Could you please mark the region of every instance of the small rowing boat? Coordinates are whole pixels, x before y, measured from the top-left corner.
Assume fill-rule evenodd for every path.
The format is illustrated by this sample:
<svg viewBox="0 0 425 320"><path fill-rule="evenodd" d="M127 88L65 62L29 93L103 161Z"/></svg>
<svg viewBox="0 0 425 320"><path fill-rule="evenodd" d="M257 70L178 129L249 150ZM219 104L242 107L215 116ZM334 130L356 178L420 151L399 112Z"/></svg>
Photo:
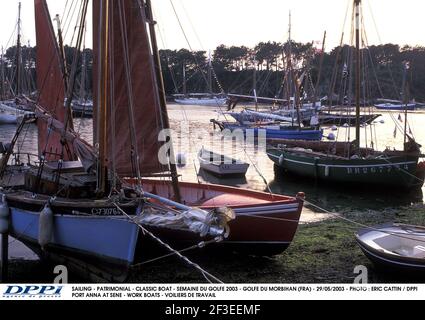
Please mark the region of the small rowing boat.
<svg viewBox="0 0 425 320"><path fill-rule="evenodd" d="M221 177L244 176L249 168L249 164L237 159L232 158L227 156L215 153L202 148L198 154L198 158L200 163L200 168L213 174L217 175Z"/></svg>
<svg viewBox="0 0 425 320"><path fill-rule="evenodd" d="M356 234L356 239L360 247L366 256L375 264L380 267L384 267L387 269L402 271L416 271L425 272L425 228L418 226L412 226L400 224L387 224L368 229L363 229Z"/></svg>

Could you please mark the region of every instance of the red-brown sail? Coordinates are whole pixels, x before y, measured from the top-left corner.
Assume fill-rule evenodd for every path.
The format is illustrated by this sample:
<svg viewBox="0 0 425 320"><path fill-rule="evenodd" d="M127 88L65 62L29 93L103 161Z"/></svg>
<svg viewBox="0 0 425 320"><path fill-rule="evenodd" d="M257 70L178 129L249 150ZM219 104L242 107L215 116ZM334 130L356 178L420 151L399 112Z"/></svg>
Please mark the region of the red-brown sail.
<svg viewBox="0 0 425 320"><path fill-rule="evenodd" d="M109 50L101 56L101 48L98 42L101 19L101 5L108 1L93 0L94 52L94 103L95 113L94 130L95 136L97 131L96 111L98 106L100 92L96 91L98 82L100 61L104 58L108 59L108 81L107 106L106 127L107 133L106 142L107 166L111 167L113 162L116 173L121 176L135 176L139 173L145 175L167 171L166 167L161 164L158 158L158 153L162 145L158 140L159 133L164 128L162 119L157 80L155 74L153 58L148 34L145 8L141 4L145 1L131 0L110 0L108 12L109 18Z"/></svg>
<svg viewBox="0 0 425 320"><path fill-rule="evenodd" d="M58 121L64 123L66 116L66 110L64 106L65 90L65 85L62 72L58 46L52 24L47 4L45 0L35 0L35 18L37 45L37 59L36 63L37 71L37 82L39 93L38 104ZM45 153L46 160L57 160L62 157L65 160L74 160L72 146L68 144L64 149L61 143L61 135L51 129L46 121L41 119L37 121L38 127L38 148L40 156Z"/></svg>

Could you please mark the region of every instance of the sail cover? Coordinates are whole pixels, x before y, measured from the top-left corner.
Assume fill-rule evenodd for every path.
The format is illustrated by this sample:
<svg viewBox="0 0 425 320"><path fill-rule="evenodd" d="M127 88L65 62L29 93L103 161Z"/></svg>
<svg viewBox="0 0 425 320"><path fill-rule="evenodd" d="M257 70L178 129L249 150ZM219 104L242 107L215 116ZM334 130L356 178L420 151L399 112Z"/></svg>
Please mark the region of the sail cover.
<svg viewBox="0 0 425 320"><path fill-rule="evenodd" d="M94 141L98 141L96 136L97 128L97 114L99 98L98 86L100 61L108 60L108 68L107 87L111 90L107 93L106 138L107 167L114 168L119 176L124 177L135 176L139 170L142 175L154 174L169 170L159 162L158 154L163 143L158 141L159 134L164 127L161 114L158 86L148 32L144 2L140 0L113 0L107 1L93 0L94 56L94 118ZM102 54L99 33L102 27L101 5L106 5L109 1L108 17L109 43L107 53Z"/></svg>
<svg viewBox="0 0 425 320"><path fill-rule="evenodd" d="M37 48L36 64L37 72L37 84L39 92L38 104L44 108L47 112L60 122L64 123L65 119L66 110L64 106L65 92L65 86L63 76L61 69L61 62L59 54L59 50L47 4L45 0L34 0ZM63 160L75 160L72 145L68 144L63 148L61 141L61 135L52 129L44 119L37 120L38 130L38 150L40 155L45 154L47 161L60 159L63 152Z"/></svg>

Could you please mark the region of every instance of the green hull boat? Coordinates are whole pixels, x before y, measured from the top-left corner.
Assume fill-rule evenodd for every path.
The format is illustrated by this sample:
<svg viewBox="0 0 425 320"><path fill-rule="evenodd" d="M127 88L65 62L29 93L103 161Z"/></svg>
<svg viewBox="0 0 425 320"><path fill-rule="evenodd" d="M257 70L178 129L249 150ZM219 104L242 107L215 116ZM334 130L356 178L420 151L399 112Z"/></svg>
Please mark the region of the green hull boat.
<svg viewBox="0 0 425 320"><path fill-rule="evenodd" d="M270 159L279 167L287 171L301 176L308 177L318 180L345 183L356 183L366 185L380 185L404 188L422 187L423 183L423 170L418 170L418 162L419 156L412 154L411 155L394 152L394 154L382 152L374 152L365 158L361 157L344 158L339 156L323 154L300 148L287 148L269 147L267 153Z"/></svg>

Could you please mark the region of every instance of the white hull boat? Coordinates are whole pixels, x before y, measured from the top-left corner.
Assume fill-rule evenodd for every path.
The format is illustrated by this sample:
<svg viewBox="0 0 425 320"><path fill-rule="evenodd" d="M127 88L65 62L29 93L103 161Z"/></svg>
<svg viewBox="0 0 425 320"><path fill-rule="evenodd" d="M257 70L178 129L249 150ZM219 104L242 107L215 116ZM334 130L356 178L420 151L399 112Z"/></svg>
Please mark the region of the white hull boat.
<svg viewBox="0 0 425 320"><path fill-rule="evenodd" d="M21 122L25 115L30 115L34 116L34 112L25 111L11 106L1 103L0 104L0 125L5 124L17 124Z"/></svg>
<svg viewBox="0 0 425 320"><path fill-rule="evenodd" d="M246 163L239 160L235 159L222 155L203 149L199 152L198 157L200 164L200 168L215 175L222 177L237 176L245 176L246 173L250 165Z"/></svg>
<svg viewBox="0 0 425 320"><path fill-rule="evenodd" d="M375 265L387 269L407 272L418 271L425 275L425 228L418 226L412 226L400 224L387 224L369 229L360 230L357 234L356 239L360 247L365 254Z"/></svg>
<svg viewBox="0 0 425 320"><path fill-rule="evenodd" d="M216 107L222 107L226 106L227 102L227 98L185 98L181 99L175 99L176 104L187 105L207 106Z"/></svg>

